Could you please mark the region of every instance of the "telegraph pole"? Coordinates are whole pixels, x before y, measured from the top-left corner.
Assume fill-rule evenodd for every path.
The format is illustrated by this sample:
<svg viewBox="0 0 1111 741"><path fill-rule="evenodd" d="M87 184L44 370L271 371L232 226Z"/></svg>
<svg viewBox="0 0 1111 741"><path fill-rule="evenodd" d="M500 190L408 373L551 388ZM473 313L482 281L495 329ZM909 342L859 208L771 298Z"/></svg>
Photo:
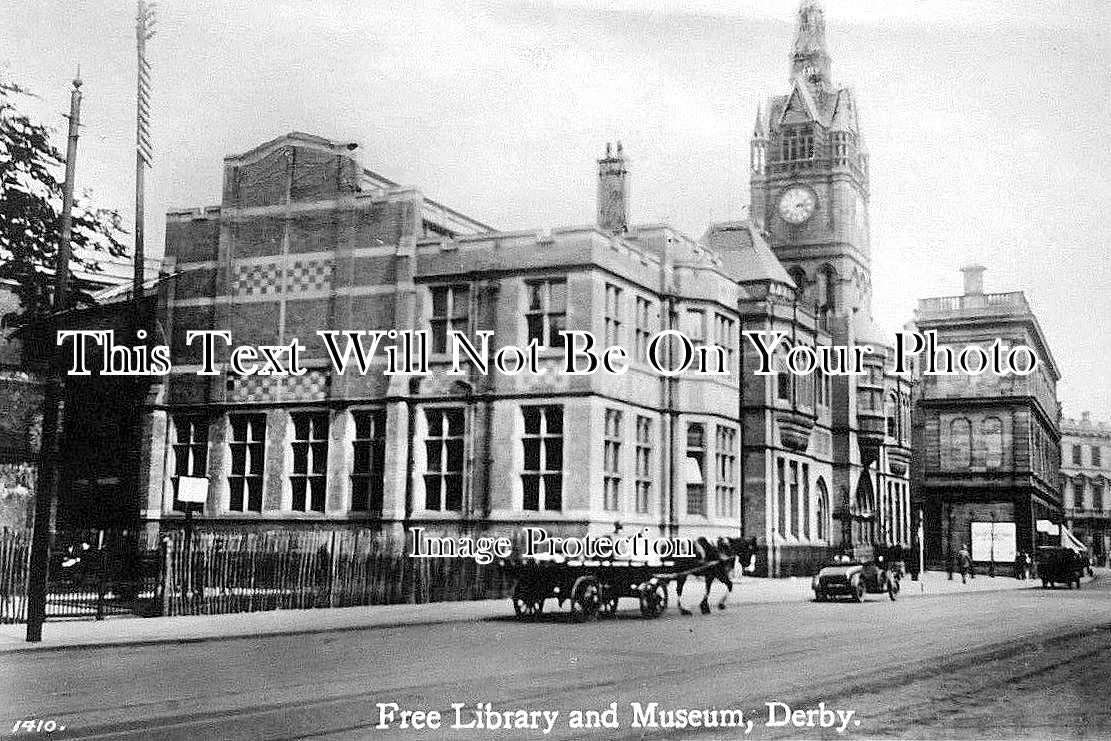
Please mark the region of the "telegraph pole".
<svg viewBox="0 0 1111 741"><path fill-rule="evenodd" d="M54 505L57 496L60 458L59 452L61 405L64 388L64 378L55 345L59 313L68 308L68 288L74 183L79 126L82 83L79 72L73 81L61 219L61 229L55 264L55 283L52 314L47 322L47 342L49 362L44 398L43 423L39 466L36 484L35 508L28 579L28 604L26 641L41 642L45 611L48 574L48 560Z"/></svg>
<svg viewBox="0 0 1111 741"><path fill-rule="evenodd" d="M137 0L136 30L137 46L137 92L135 197L134 252L133 287L132 294L138 320L145 278L144 219L145 170L151 165L152 155L149 127L150 121L150 110L151 66L146 57L146 42L154 36L154 4L143 0Z"/></svg>

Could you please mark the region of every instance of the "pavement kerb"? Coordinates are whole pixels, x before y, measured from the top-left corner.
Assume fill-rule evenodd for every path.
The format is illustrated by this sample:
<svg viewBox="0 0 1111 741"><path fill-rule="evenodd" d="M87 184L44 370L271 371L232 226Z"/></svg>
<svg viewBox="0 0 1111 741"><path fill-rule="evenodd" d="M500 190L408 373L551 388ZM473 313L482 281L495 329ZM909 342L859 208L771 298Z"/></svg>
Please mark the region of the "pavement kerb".
<svg viewBox="0 0 1111 741"><path fill-rule="evenodd" d="M374 614L359 616L349 624L317 625L279 629L246 630L232 626L228 632L183 636L156 636L127 639L110 638L101 642L41 643L15 642L0 634L0 654L160 645L182 645L213 641L226 641L268 636L289 636L397 628L414 625L433 625L472 622L509 617L510 613L505 608L507 599L451 603L459 608L455 614L443 614L431 609L425 614L405 619L399 616L392 619ZM751 604L766 604L811 601L809 586L810 578L796 577L785 580L770 580L745 577L734 582L742 587L734 606L744 605L744 587L766 592L770 590L785 591L781 596L754 600ZM977 586L966 590L960 589L963 585L954 584L952 589L924 591L913 590L913 585L924 583L904 579L903 593L906 597L921 598L939 597L954 594L984 593L1039 588L1035 580L1019 583L1011 577L1000 577L998 586L991 585L996 580L983 575L989 586ZM250 621L255 616L292 613L291 617L328 612L324 609L288 611L270 611L258 613L238 613L226 616L229 620ZM141 618L117 618L110 622L122 624L145 620ZM941 578L944 572L928 572L934 576L926 582L950 582ZM190 621L194 616L181 616L173 618L152 618L165 621ZM53 624L48 621L43 632L48 633ZM69 624L88 624L93 621L75 621ZM1084 584L1094 581L1094 577L1084 577ZM23 625L6 627L17 627L22 631Z"/></svg>

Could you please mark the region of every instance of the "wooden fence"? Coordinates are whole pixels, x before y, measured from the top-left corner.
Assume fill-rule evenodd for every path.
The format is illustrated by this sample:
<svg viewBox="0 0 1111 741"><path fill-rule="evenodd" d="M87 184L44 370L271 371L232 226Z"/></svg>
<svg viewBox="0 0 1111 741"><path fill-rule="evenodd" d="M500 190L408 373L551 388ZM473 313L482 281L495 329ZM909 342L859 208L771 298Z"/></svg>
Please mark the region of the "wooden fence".
<svg viewBox="0 0 1111 741"><path fill-rule="evenodd" d="M30 531L11 530L4 527L0 532L0 623L17 623L24 622L26 618L26 587L30 550Z"/></svg>
<svg viewBox="0 0 1111 741"><path fill-rule="evenodd" d="M468 600L506 597L509 588L497 564L479 565L472 559L429 559L408 557L401 541L386 539L372 530L227 532L194 532L188 545L182 531L166 533L157 547L147 547L131 533L69 533L56 535L52 542L46 618L102 617L114 613L177 615L216 614L269 610ZM30 532L0 529L0 623L21 623L26 621L26 585L30 548Z"/></svg>
<svg viewBox="0 0 1111 741"><path fill-rule="evenodd" d="M158 597L163 615L217 614L280 609L294 609L505 598L509 588L497 564L478 565L471 559L443 559L409 558L400 541L385 539L375 531L347 530L318 531L224 532L194 533L189 544L180 530L164 536L161 561L163 572Z"/></svg>

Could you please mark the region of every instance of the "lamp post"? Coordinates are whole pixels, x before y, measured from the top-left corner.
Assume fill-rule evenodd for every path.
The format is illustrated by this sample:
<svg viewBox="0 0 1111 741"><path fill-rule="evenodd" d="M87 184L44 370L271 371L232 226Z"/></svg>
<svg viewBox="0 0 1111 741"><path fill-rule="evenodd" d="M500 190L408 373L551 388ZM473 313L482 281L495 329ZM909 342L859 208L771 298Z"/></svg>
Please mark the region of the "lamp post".
<svg viewBox="0 0 1111 741"><path fill-rule="evenodd" d="M994 511L991 514L991 532L990 552L989 575L990 579L995 577L995 560L994 555L995 533L995 529L996 515Z"/></svg>

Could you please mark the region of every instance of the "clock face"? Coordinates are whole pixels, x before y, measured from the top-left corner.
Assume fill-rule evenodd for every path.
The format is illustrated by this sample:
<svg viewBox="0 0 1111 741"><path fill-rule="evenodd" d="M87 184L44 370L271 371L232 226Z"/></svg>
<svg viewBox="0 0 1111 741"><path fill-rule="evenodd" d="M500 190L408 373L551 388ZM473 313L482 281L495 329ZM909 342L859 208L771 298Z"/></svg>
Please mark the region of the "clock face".
<svg viewBox="0 0 1111 741"><path fill-rule="evenodd" d="M778 210L781 217L786 221L793 224L801 224L810 218L816 209L816 196L809 188L798 186L793 186L784 191L779 200Z"/></svg>

